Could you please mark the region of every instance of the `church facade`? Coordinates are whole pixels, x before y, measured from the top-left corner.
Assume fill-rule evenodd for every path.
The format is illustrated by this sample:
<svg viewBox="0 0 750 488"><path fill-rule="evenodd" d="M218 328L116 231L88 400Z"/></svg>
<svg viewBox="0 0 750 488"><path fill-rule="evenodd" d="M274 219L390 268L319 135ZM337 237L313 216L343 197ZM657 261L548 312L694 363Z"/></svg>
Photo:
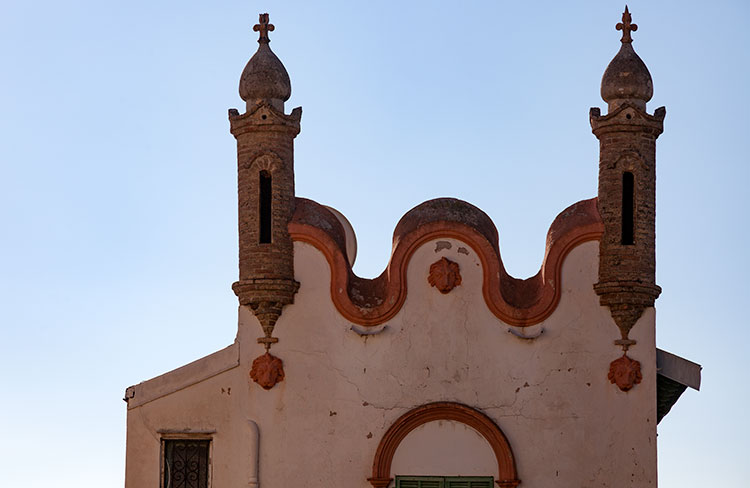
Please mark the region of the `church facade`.
<svg viewBox="0 0 750 488"><path fill-rule="evenodd" d="M608 113L590 109L591 130L600 142L598 197L573 204L558 215L548 231L544 262L537 275L522 281L505 273L496 228L486 213L466 202L447 198L428 201L407 212L395 228L390 262L379 278L363 279L352 272L357 242L351 225L340 212L294 195L294 139L300 130L301 108L284 111L292 89L286 69L270 48L268 14L260 15L258 49L241 74L240 91L246 110L229 110L230 131L237 140L239 227L239 280L232 286L239 300L238 332L233 345L126 390L127 414L126 488L190 488L324 486L339 488L380 488L601 487L655 487L657 483L656 443L657 424L687 387L699 388L700 366L656 348L654 302L661 291L655 282L655 143L663 128L665 109L646 110L654 89L648 69L633 49L631 33L637 29L627 9L616 29L622 31L621 48L604 73L601 89Z"/></svg>

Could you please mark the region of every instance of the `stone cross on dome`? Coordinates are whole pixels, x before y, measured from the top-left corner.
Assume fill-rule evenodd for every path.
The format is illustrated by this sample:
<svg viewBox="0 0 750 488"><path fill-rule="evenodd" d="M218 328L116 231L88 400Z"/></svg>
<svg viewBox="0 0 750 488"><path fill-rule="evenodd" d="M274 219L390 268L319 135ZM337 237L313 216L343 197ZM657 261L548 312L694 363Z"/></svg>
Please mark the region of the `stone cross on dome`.
<svg viewBox="0 0 750 488"><path fill-rule="evenodd" d="M268 36L268 32L275 30L275 25L269 23L269 13L263 13L259 15L259 23L253 26L253 31L259 32L260 34L258 42L260 43L264 42L269 44L270 40Z"/></svg>
<svg viewBox="0 0 750 488"><path fill-rule="evenodd" d="M622 16L622 22L616 24L616 30L622 30L623 34L621 40L622 43L632 43L631 32L637 31L638 27L637 24L632 23L632 18L626 4L624 12Z"/></svg>

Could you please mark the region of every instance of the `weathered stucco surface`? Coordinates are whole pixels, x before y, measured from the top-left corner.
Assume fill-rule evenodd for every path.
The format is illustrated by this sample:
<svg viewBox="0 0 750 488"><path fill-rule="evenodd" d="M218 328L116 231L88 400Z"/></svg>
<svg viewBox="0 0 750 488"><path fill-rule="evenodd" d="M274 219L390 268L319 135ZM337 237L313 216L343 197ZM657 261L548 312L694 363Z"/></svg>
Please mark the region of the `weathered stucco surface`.
<svg viewBox="0 0 750 488"><path fill-rule="evenodd" d="M482 435L472 428L460 422L441 420L421 425L408 434L401 443L394 456L392 467L392 472L422 476L483 476L492 475L497 469L497 462L490 445Z"/></svg>
<svg viewBox="0 0 750 488"><path fill-rule="evenodd" d="M331 303L329 266L323 254L308 244L295 242L295 278L301 285L293 304L286 307L273 332L280 339L271 352L284 360L286 379L267 392L249 379L250 363L264 351L255 339L263 335L259 323L248 309L240 306L238 335L233 350L239 364L193 384L185 379L171 380L170 373L133 387L134 398L129 402L126 488L159 486L160 437L179 431L212 437L212 487L251 485L256 451L259 456L259 482L263 488L286 488L292 486L369 487L373 457L383 434L399 416L419 405L437 401L455 401L479 410L491 417L503 431L513 450L522 486L531 488L564 487L647 487L656 485L656 389L654 311L648 308L629 335L638 342L628 353L642 364L643 382L625 394L607 380L608 364L622 353L612 342L620 335L608 309L601 306L592 286L597 282L598 242L587 242L573 249L563 263L562 296L555 313L533 329L542 335L532 340L518 338L488 310L482 295L481 265L472 249L454 238L428 242L414 253L407 271L408 294L404 306L379 334L360 336ZM453 463L466 463L467 474L497 476L496 470L475 431L444 422L442 426L427 424L409 434L395 456L392 475L444 474L422 472L427 462L419 446L442 439L458 453ZM459 263L462 284L444 295L427 283L428 267L442 256ZM149 391L167 392L171 384L174 392L143 402ZM218 372L221 365L193 366L198 371ZM253 421L260 431L259 449L254 445ZM212 355L200 361L225 361ZM465 450L478 452L476 457L465 455Z"/></svg>

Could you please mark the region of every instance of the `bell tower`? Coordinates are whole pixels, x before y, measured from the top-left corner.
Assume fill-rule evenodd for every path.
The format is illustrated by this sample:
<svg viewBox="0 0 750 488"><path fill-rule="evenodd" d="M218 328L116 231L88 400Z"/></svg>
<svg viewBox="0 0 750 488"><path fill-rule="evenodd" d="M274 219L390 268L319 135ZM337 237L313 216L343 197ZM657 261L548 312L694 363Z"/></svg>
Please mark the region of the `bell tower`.
<svg viewBox="0 0 750 488"><path fill-rule="evenodd" d="M264 335L257 340L268 350L278 339L271 335L284 306L292 303L299 284L294 280L293 245L287 226L293 214L295 205L294 176L294 140L300 130L301 108L296 108L288 115L284 113L284 103L291 95L290 79L282 63L270 49L268 33L274 30L267 14L261 14L258 24L252 29L259 33L259 48L246 65L240 79L239 92L247 107L244 115L234 108L229 110L230 131L237 140L238 180L239 256L239 279L232 287L242 306L250 307L262 326Z"/></svg>
<svg viewBox="0 0 750 488"><path fill-rule="evenodd" d="M604 72L601 84L601 95L608 105L608 113L602 116L598 107L590 110L590 122L594 133L600 143L598 207L604 226L604 233L600 241L599 258L599 281L594 287L602 305L607 306L620 331L621 338L614 342L626 352L636 342L629 338L629 332L646 308L652 307L661 290L655 283L655 152L656 140L663 130L663 122L666 112L664 107L656 109L653 115L647 113L646 104L653 96L652 79L646 66L633 49L631 33L637 29L626 6L621 23L616 24L616 29L622 31L621 47Z"/></svg>

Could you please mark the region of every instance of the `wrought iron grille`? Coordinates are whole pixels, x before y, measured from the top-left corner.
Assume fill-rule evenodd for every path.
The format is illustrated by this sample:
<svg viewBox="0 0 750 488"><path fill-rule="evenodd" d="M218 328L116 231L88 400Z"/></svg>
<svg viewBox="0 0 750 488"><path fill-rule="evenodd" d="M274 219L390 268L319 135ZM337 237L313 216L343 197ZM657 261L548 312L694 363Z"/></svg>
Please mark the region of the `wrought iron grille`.
<svg viewBox="0 0 750 488"><path fill-rule="evenodd" d="M179 439L177 440L164 440L164 477L163 488L208 488L209 440L189 440Z"/></svg>

